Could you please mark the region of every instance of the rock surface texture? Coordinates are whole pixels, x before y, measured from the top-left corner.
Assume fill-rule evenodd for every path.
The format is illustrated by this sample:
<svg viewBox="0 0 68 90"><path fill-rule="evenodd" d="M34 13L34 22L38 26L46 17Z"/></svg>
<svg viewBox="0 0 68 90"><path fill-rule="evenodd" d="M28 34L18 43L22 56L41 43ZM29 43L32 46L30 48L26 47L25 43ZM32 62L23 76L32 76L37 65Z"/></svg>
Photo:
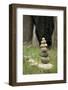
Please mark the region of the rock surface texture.
<svg viewBox="0 0 68 90"><path fill-rule="evenodd" d="M40 54L41 58L41 62L44 64L50 63L49 62L49 58L48 54L47 45L45 38L43 36L40 47L41 49L41 53Z"/></svg>
<svg viewBox="0 0 68 90"><path fill-rule="evenodd" d="M41 63L37 66L40 68L47 69L51 69L53 65L49 63L50 59L48 53L47 44L45 38L43 37L41 42L40 49L41 53L40 51Z"/></svg>

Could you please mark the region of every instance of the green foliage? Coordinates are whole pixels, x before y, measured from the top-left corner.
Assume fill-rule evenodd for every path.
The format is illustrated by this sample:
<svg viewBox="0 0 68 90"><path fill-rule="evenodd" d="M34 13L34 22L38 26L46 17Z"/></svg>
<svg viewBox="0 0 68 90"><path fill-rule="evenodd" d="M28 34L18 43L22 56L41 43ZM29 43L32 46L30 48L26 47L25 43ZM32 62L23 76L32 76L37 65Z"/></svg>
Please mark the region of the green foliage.
<svg viewBox="0 0 68 90"><path fill-rule="evenodd" d="M25 46L23 47L24 53L23 52L24 56L28 57L28 59L26 58L24 58L23 62L24 60L23 65L23 74L37 74L50 73L57 73L57 49L56 48L52 48L48 50L49 52L50 63L53 64L53 68L49 70L44 70L40 68L39 68L36 66L31 66L28 61L30 57L31 58L33 59L37 62L40 63L41 62L40 57L40 48L38 48L30 46Z"/></svg>

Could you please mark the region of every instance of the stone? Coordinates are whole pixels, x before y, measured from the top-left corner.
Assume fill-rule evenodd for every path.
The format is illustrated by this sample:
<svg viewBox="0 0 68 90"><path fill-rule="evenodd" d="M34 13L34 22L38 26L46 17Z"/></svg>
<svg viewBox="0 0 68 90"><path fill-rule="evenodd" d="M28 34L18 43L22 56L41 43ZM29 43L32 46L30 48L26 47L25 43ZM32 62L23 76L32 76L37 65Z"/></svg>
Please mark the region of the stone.
<svg viewBox="0 0 68 90"><path fill-rule="evenodd" d="M49 58L48 53L47 44L45 38L43 36L40 47L40 52L41 50L40 54L41 58L40 56L41 62L42 63L38 64L39 69L40 68L45 69L51 69L53 65L48 62L50 61Z"/></svg>
<svg viewBox="0 0 68 90"><path fill-rule="evenodd" d="M37 66L38 63L33 59L31 59L33 58L29 59L28 63L29 62L31 66Z"/></svg>
<svg viewBox="0 0 68 90"><path fill-rule="evenodd" d="M32 59L32 58L27 61L30 63L34 63L35 62L34 59Z"/></svg>
<svg viewBox="0 0 68 90"><path fill-rule="evenodd" d="M40 55L42 57L47 57L48 56L48 52L41 52Z"/></svg>
<svg viewBox="0 0 68 90"><path fill-rule="evenodd" d="M45 70L49 70L54 66L50 63L46 64L41 64L43 63L39 64L38 63L38 67L43 69Z"/></svg>
<svg viewBox="0 0 68 90"><path fill-rule="evenodd" d="M40 47L41 48L47 47L47 44L41 44Z"/></svg>
<svg viewBox="0 0 68 90"><path fill-rule="evenodd" d="M45 48L43 48L45 47L41 48L41 52L46 52L47 50L46 46Z"/></svg>
<svg viewBox="0 0 68 90"><path fill-rule="evenodd" d="M41 44L45 44L46 43L45 39L44 41L41 41Z"/></svg>
<svg viewBox="0 0 68 90"><path fill-rule="evenodd" d="M43 42L45 40L46 41L44 37L42 39Z"/></svg>
<svg viewBox="0 0 68 90"><path fill-rule="evenodd" d="M29 64L32 66L37 66L39 64L36 62Z"/></svg>
<svg viewBox="0 0 68 90"><path fill-rule="evenodd" d="M44 65L45 64L49 63L49 57L41 57L41 61Z"/></svg>

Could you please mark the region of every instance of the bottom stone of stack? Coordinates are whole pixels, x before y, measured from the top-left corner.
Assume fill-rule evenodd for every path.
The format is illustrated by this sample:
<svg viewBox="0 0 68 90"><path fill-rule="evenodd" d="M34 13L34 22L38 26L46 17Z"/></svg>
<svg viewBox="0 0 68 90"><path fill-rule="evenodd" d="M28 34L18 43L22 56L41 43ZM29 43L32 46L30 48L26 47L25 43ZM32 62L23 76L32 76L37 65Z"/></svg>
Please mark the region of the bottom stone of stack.
<svg viewBox="0 0 68 90"><path fill-rule="evenodd" d="M46 64L39 63L41 64L38 64L38 68L40 68L48 70L52 68L54 66L50 63Z"/></svg>

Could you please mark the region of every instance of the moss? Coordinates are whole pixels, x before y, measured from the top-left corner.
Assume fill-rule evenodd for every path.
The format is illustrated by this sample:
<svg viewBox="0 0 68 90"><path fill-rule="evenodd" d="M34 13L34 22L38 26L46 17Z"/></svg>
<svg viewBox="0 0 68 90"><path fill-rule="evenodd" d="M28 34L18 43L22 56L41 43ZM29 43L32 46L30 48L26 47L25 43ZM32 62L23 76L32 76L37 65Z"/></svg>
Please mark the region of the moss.
<svg viewBox="0 0 68 90"><path fill-rule="evenodd" d="M53 64L53 68L49 70L44 70L39 68L35 66L31 66L27 61L25 57L24 61L25 61L23 64L23 74L36 74L49 73L57 73L57 49L55 48L51 48L49 51L49 53L50 63ZM38 48L30 46L31 47L27 46L24 46L23 48L24 54L23 52L24 56L32 58L37 62L39 62L37 63L41 62L40 57L40 48Z"/></svg>

